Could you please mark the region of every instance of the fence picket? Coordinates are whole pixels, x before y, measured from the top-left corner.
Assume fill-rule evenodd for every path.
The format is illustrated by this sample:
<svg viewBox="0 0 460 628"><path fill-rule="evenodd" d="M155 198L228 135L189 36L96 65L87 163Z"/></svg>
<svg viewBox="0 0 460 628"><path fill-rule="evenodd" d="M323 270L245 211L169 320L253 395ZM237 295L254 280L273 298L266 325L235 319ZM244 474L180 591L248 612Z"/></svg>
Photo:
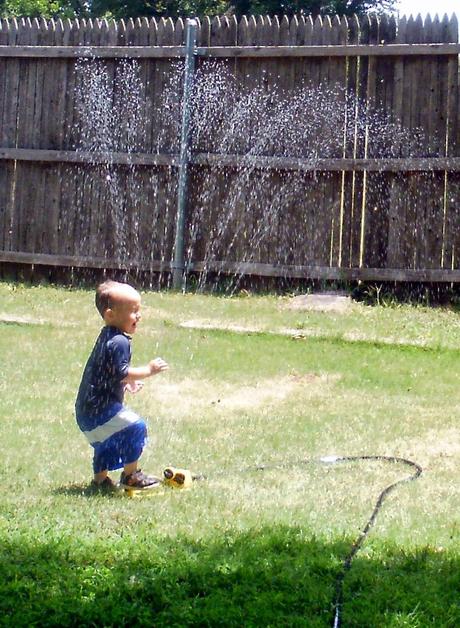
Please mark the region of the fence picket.
<svg viewBox="0 0 460 628"><path fill-rule="evenodd" d="M460 196L460 175L457 173L454 175L450 173L448 183L448 191L446 203L446 242L445 251L446 259L445 268L460 269L460 204L458 200Z"/></svg>
<svg viewBox="0 0 460 628"><path fill-rule="evenodd" d="M51 122L50 127L49 146L61 151L65 144L65 125L66 103L68 96L68 80L72 67L68 59L59 59L55 65L55 74L48 75L49 87L53 92L51 97L50 118ZM62 177L62 164L58 163L48 170L49 181L46 192L44 204L48 210L52 227L52 232L49 243L49 252L57 255L61 248L64 235L60 232L61 212ZM56 22L54 33L54 40L57 45L61 44L66 45L70 37L70 31L69 24L61 21ZM98 41L102 41L101 24L99 23ZM66 98L61 97L65 94Z"/></svg>
<svg viewBox="0 0 460 628"><path fill-rule="evenodd" d="M443 241L443 268L459 267L458 254L458 243L460 239L460 202L455 201L458 196L460 185L458 173L445 173L445 209L443 230L444 234ZM447 110L446 133L446 155L451 156L460 155L460 87L457 57L449 57L447 70L448 74L447 81ZM449 22L446 34L449 41L458 41L458 21L454 14ZM455 250L457 250L457 259L455 259Z"/></svg>
<svg viewBox="0 0 460 628"><path fill-rule="evenodd" d="M351 266L354 241L355 225L355 199L354 195L355 185L355 172L343 172L342 177L341 204L341 232L340 265L344 267ZM356 120L357 112L354 105L360 96L358 79L360 66L360 57L348 57L347 62L347 76L346 93L347 101L344 136L343 156L347 158L357 158L357 135ZM355 14L348 22L349 31L348 36L348 44L359 44L361 37L361 26L358 18Z"/></svg>
<svg viewBox="0 0 460 628"><path fill-rule="evenodd" d="M341 211L343 175L340 171L332 175L333 181L331 187L331 223L330 246L330 254L329 265L334 266L340 265L342 228L342 213ZM332 86L337 85L338 89L337 102L337 106L340 107L342 118L342 128L346 125L347 71L348 61L346 57L338 60L330 59L329 72L329 81ZM344 16L341 18L335 17L333 23L333 42L339 44L348 44L348 19ZM338 146L334 156L343 157L343 146Z"/></svg>
<svg viewBox="0 0 460 628"><path fill-rule="evenodd" d="M7 208L9 204L10 188L10 182L12 163L6 161L0 164L0 247L4 250L7 248L6 235L9 231L9 226L7 223ZM5 89L6 59L0 59L0 129L4 128L4 111ZM0 18L0 45L6 45L7 41L7 29L8 25L5 19Z"/></svg>
<svg viewBox="0 0 460 628"><path fill-rule="evenodd" d="M209 43L211 35L211 21L209 17L205 15L200 21L199 27L197 33L197 44L200 46L209 46Z"/></svg>
<svg viewBox="0 0 460 628"><path fill-rule="evenodd" d="M409 173L406 177L400 178L402 185L398 196L403 197L398 218L399 226L397 236L400 240L400 256L398 260L399 267L416 268L416 260L414 256L415 248L414 243L417 236L416 230L417 208L419 197L419 190L418 186L420 178L418 174ZM406 114L403 118L403 126L415 134L420 118L419 100L420 96L419 87L419 79L422 66L419 59L406 59L405 85L404 100ZM419 14L415 19L412 15L407 21L406 36L406 43L419 43L422 36L422 22ZM417 147L411 147L408 142L403 147L403 154L409 156L415 149L417 156L419 153Z"/></svg>
<svg viewBox="0 0 460 628"><path fill-rule="evenodd" d="M393 176L389 173L367 172L366 182L365 213L364 238L362 256L363 266L372 268L379 266L385 267L387 263L391 180ZM396 94L395 86L398 82L397 73L400 63L399 59L381 58L376 60L375 75L375 107L387 121L392 121ZM378 43L392 43L396 37L396 24L393 18L388 19L384 16L379 20L378 31ZM371 134L368 139L368 157L376 157L379 153L378 139Z"/></svg>
<svg viewBox="0 0 460 628"><path fill-rule="evenodd" d="M0 245L3 250L11 250L11 223L13 212L14 176L14 162L9 161L0 164ZM5 131L8 117L7 88L9 82L7 78L8 66L11 66L6 59L0 59L0 144L4 147L5 135ZM10 24L8 19L0 19L0 45L5 45L12 44L10 37Z"/></svg>

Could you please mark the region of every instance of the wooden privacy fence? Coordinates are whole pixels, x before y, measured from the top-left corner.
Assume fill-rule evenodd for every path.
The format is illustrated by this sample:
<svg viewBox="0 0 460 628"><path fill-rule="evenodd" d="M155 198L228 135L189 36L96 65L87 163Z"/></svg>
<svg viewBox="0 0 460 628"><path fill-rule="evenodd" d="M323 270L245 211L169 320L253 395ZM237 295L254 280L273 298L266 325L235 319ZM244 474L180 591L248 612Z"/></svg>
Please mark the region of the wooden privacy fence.
<svg viewBox="0 0 460 628"><path fill-rule="evenodd" d="M184 249L186 270L304 278L460 282L460 109L458 24L456 17L398 20L388 17L316 18L300 16L288 19L218 17L197 22L196 71L204 76L233 76L234 104L252 93L277 94L278 103L289 102L303 89L336 94L339 142L321 152L328 122L312 126L305 146L253 149L262 130L257 111L252 111L237 141L224 147L222 137L231 110L221 107L219 127L211 114L209 132L196 135L187 154L189 178ZM0 263L93 268L133 268L154 273L173 270L180 154L180 116L164 115L170 106L179 110L186 25L182 20L77 21L0 20ZM88 87L82 67L90 78L103 77L94 90L107 90L112 112L105 119L118 120L108 141L97 142L100 111L84 112L81 105ZM401 131L388 153L378 129L361 121L377 109L381 118ZM129 98L119 78L134 59L138 100L133 114L125 111ZM311 149L320 146L313 160Z"/></svg>

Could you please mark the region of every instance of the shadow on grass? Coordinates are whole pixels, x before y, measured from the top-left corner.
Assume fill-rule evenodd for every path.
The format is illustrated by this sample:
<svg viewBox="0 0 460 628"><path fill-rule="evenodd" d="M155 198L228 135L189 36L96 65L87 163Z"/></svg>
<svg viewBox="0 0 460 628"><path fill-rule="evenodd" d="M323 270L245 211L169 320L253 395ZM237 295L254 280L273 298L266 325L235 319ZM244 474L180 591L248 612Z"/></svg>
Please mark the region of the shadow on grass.
<svg viewBox="0 0 460 628"><path fill-rule="evenodd" d="M58 487L53 490L53 494L60 495L74 496L85 497L98 497L102 496L112 498L118 497L119 495L118 491L108 492L99 490L90 484L86 483L76 483Z"/></svg>
<svg viewBox="0 0 460 628"><path fill-rule="evenodd" d="M128 496L123 489L118 486L114 489L109 491L99 489L90 484L75 483L59 487L52 490L52 493L56 495L63 495L77 497L97 498L116 499L126 499ZM172 489L163 484L150 490L137 491L137 499L146 499L160 493L171 491Z"/></svg>
<svg viewBox="0 0 460 628"><path fill-rule="evenodd" d="M332 625L335 582L350 544L349 539L339 539L331 543L305 536L300 529L277 527L219 534L215 539L198 541L184 538L155 538L154 533L136 538L136 534L112 544L100 540L97 545L70 539L45 543L9 539L2 544L0 555L0 626L128 626L173 627L196 626L324 627ZM448 556L430 549L407 552L393 548L374 548L374 559L357 556L345 580L343 625L360 627L405 626L460 626L459 588L460 584L460 556Z"/></svg>

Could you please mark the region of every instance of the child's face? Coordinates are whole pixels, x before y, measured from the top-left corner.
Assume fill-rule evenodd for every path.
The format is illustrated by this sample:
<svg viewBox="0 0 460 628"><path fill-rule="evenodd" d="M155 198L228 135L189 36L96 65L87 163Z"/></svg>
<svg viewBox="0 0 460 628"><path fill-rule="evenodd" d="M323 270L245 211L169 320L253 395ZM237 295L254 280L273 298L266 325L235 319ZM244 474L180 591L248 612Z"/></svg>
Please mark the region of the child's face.
<svg viewBox="0 0 460 628"><path fill-rule="evenodd" d="M134 334L137 328L137 325L141 318L140 308L141 306L141 296L134 291L130 294L124 295L122 299L117 299L112 308L106 310L104 318L107 324L116 327L125 333L130 335Z"/></svg>

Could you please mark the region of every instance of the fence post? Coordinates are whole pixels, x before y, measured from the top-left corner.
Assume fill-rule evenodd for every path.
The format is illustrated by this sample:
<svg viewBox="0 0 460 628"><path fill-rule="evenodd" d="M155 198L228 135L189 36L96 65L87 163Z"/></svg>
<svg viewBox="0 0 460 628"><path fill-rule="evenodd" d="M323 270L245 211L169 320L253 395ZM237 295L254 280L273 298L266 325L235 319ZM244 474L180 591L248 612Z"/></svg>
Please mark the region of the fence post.
<svg viewBox="0 0 460 628"><path fill-rule="evenodd" d="M190 98L195 67L195 56L197 23L196 19L188 19L186 29L186 39L185 62L181 132L178 178L178 189L175 240L174 246L173 277L173 288L178 290L185 287L186 273L185 275L184 241L185 219L187 198L188 176L188 165L190 154Z"/></svg>

